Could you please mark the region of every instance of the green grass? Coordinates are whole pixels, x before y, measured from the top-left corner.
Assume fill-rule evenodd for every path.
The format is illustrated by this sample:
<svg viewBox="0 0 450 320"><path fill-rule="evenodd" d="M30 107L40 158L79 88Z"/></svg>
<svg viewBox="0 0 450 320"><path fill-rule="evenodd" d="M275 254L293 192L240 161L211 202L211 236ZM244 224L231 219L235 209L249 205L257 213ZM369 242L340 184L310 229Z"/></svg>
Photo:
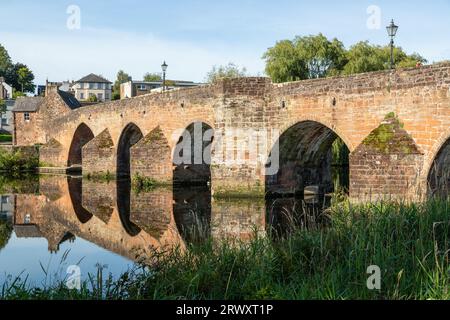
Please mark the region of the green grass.
<svg viewBox="0 0 450 320"><path fill-rule="evenodd" d="M353 206L348 203L337 205L327 213L329 221L324 228L313 223L313 227L291 228L292 232L281 237L259 236L247 244L236 241L220 242L211 240L191 245L186 253L178 249L156 255L152 263L139 273L127 272L117 281L108 280L102 281L86 281L80 291L67 290L62 282L43 289L30 288L21 280L4 284L0 294L2 299L176 299L449 299L450 201L432 200L421 204L381 203ZM377 264L381 269L381 290L367 290L367 267Z"/></svg>

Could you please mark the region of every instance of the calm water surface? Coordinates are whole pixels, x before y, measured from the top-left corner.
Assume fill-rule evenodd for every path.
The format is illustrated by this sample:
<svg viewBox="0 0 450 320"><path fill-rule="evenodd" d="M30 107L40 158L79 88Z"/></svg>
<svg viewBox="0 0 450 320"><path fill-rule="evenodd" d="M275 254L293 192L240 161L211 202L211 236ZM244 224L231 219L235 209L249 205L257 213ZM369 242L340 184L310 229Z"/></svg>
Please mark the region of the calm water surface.
<svg viewBox="0 0 450 320"><path fill-rule="evenodd" d="M136 262L151 259L155 251L163 251L177 246L186 251L189 244L211 238L216 241L250 240L255 234L266 235L269 229L281 234L306 210L324 207L322 201L313 196L302 201L291 199L212 200L209 188L157 189L147 192L138 192L132 189L128 181L112 182L95 182L81 178L62 176L42 176L34 179L1 181L3 185L0 207L0 283L4 282L6 277L22 274L22 279L27 275L31 284L44 285L56 279L65 279L68 265L80 265L82 279L87 279L89 273L96 274L98 266L102 267L105 274L111 274L116 277L134 266ZM300 223L305 224L312 223L307 219L302 219Z"/></svg>

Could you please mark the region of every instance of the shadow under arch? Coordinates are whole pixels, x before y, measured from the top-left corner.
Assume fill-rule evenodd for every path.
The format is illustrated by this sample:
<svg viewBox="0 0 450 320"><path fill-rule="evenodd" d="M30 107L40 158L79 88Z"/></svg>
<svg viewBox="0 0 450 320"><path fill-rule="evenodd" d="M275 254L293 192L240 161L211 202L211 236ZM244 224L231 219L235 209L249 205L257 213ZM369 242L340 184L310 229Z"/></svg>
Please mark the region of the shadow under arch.
<svg viewBox="0 0 450 320"><path fill-rule="evenodd" d="M137 236L141 232L141 228L140 228L130 220L131 212L131 179L121 179L117 181L117 206L121 223L126 232L132 237Z"/></svg>
<svg viewBox="0 0 450 320"><path fill-rule="evenodd" d="M143 138L143 134L139 127L133 123L129 123L123 130L121 134L117 148L117 178L130 177L130 159L131 154L130 150L132 146L133 146Z"/></svg>
<svg viewBox="0 0 450 320"><path fill-rule="evenodd" d="M214 138L214 132L211 126L204 122L198 121L190 124L183 132L175 148L173 156L173 164L174 168L173 175L173 184L178 186L182 185L187 186L210 186L211 180L211 149Z"/></svg>
<svg viewBox="0 0 450 320"><path fill-rule="evenodd" d="M91 213L82 206L82 177L75 177L67 176L67 180L69 192L70 197L74 211L79 221L84 224L91 220L93 216Z"/></svg>
<svg viewBox="0 0 450 320"><path fill-rule="evenodd" d="M176 187L173 190L173 209L175 221L179 233L186 244L199 244L209 239L211 235L211 189L207 186L196 186L188 188Z"/></svg>
<svg viewBox="0 0 450 320"><path fill-rule="evenodd" d="M309 120L297 123L286 130L280 137L272 149L266 165L266 176L265 180L266 194L270 197L304 195L305 187L310 187L316 193L323 195L342 189L348 190L349 184L349 149L343 141L333 130L318 122Z"/></svg>
<svg viewBox="0 0 450 320"><path fill-rule="evenodd" d="M95 137L92 131L85 123L81 123L77 128L74 133L70 147L69 152L67 164L69 168L70 167L76 165L82 165L82 150L83 146L93 139Z"/></svg>
<svg viewBox="0 0 450 320"><path fill-rule="evenodd" d="M428 196L433 197L439 197L446 198L450 196L450 139L449 137L445 143L444 143L434 159L430 170L429 170L427 182L428 188Z"/></svg>

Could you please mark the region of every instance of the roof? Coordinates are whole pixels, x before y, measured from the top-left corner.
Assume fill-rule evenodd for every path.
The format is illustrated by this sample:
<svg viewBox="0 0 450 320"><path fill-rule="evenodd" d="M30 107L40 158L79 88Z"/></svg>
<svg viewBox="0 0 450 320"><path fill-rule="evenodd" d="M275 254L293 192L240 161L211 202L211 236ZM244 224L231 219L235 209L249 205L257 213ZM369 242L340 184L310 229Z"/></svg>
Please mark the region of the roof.
<svg viewBox="0 0 450 320"><path fill-rule="evenodd" d="M15 225L14 228L15 233L18 238L41 238L42 236L41 232L37 226L33 224L34 225Z"/></svg>
<svg viewBox="0 0 450 320"><path fill-rule="evenodd" d="M70 93L63 91L59 91L58 89L58 93L60 96L69 107L71 110L81 107L81 105L79 101Z"/></svg>
<svg viewBox="0 0 450 320"><path fill-rule="evenodd" d="M42 97L19 97L16 101L14 105L13 112L36 112L41 104L44 100L44 98Z"/></svg>
<svg viewBox="0 0 450 320"><path fill-rule="evenodd" d="M99 76L92 73L84 77L77 81L75 82L78 83L82 82L85 83L111 83L109 84L113 83L104 78Z"/></svg>

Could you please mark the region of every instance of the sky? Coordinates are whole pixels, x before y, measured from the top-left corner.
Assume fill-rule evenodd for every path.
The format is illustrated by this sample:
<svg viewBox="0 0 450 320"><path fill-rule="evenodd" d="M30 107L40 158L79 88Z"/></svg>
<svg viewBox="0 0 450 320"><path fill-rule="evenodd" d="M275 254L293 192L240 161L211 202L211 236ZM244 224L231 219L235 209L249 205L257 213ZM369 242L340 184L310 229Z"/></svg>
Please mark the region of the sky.
<svg viewBox="0 0 450 320"><path fill-rule="evenodd" d="M413 0L382 1L366 0L315 1L287 0L229 0L225 1L209 0L56 0L0 0L0 44L6 47L13 61L27 64L36 76L36 84L44 84L46 79L50 81L76 80L90 73L100 74L114 82L118 70L124 70L136 80L141 80L146 72L161 72L161 65L164 60L169 64L167 77L171 79L201 82L214 65L222 65L232 62L247 69L249 75L264 75L263 53L278 41L295 37L321 33L330 38L339 38L347 48L360 40L367 40L375 44L386 45L389 41L385 27L393 18L400 27L395 42L409 53L418 52L431 62L450 59L450 0L417 1Z"/></svg>

